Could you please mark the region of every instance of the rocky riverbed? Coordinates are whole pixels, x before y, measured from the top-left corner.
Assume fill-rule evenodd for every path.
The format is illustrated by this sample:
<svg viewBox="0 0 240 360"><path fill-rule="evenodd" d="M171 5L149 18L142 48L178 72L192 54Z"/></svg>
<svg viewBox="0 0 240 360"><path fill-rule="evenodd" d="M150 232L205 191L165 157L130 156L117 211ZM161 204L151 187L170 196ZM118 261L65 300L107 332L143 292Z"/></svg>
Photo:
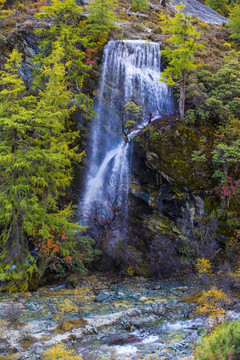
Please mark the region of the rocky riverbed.
<svg viewBox="0 0 240 360"><path fill-rule="evenodd" d="M50 346L62 341L73 347L84 360L116 359L120 360L127 359L135 360L140 359L190 359L196 342L203 331L204 321L193 316L196 305L188 301L189 296L196 293L196 288L181 281L171 281L151 280L140 278L113 278L94 275L84 279L70 278L68 282L60 286L43 288L34 293L20 294L13 296L1 295L0 301L0 314L2 319L0 341L0 359L41 359L43 351ZM60 304L67 299L74 300L75 292L74 287L87 290L83 316L85 320L80 327L64 331L56 331L58 324L56 320ZM18 322L12 326L4 323L6 310L10 303L16 305L20 308L21 315ZM77 318L77 314L73 312L68 318Z"/></svg>

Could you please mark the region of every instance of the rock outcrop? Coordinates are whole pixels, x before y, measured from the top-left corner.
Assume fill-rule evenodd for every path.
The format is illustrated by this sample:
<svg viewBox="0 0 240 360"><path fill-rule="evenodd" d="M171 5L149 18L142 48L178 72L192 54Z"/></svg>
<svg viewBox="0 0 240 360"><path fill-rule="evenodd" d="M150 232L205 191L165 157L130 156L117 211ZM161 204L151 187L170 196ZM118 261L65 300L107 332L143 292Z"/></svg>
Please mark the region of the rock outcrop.
<svg viewBox="0 0 240 360"><path fill-rule="evenodd" d="M227 19L212 9L196 0L170 0L168 5L172 10L176 11L174 7L175 5L179 5L182 1L185 6L184 13L186 13L192 16L196 16L197 17L202 21L206 22L207 23L221 25L225 23L227 23Z"/></svg>

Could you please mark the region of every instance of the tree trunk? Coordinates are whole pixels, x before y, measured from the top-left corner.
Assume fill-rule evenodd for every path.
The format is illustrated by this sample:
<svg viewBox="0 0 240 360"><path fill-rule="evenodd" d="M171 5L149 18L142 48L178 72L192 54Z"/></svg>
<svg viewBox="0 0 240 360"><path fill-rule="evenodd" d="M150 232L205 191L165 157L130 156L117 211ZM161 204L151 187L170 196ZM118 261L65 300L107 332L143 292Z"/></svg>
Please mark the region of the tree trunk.
<svg viewBox="0 0 240 360"><path fill-rule="evenodd" d="M179 106L180 118L183 118L184 117L185 109L185 74L184 74L182 79L180 83L180 97Z"/></svg>

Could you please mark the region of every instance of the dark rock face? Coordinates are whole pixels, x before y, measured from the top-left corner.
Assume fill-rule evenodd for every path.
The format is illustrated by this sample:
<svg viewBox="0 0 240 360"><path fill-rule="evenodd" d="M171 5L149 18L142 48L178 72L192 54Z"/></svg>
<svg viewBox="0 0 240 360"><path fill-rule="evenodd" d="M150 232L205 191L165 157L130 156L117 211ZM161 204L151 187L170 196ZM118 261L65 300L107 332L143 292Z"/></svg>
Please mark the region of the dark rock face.
<svg viewBox="0 0 240 360"><path fill-rule="evenodd" d="M17 23L15 27L4 32L4 36L0 37L0 68L5 62L5 56L9 54L13 49L17 49L21 53L23 57L23 61L21 66L19 69L19 74L23 79L27 87L30 88L32 83L32 74L34 67L33 59L36 54L39 53L39 40L35 34L35 29L42 28L47 28L51 25L48 23L40 22L39 20L33 17L28 17L30 18L22 23Z"/></svg>
<svg viewBox="0 0 240 360"><path fill-rule="evenodd" d="M130 183L130 193L132 198L137 198L138 202L145 203L152 210L148 214L152 211L162 217L167 217L168 220L162 222L161 227L165 228L170 227L174 233L178 232L174 228L173 223L182 216L182 208L185 208L188 202L188 207L196 207L196 212L203 212L203 206L200 201L201 195L211 187L211 174L207 164L200 166L192 161L192 155L193 149L197 149L202 142L207 143L210 129L204 129L201 134L194 131L180 123L169 126L165 126L160 122L153 125L158 134L158 138L149 145L148 148L143 150L135 143L133 158L132 175ZM209 152L211 149L211 145L209 141ZM148 212L144 211L145 215Z"/></svg>
<svg viewBox="0 0 240 360"><path fill-rule="evenodd" d="M198 17L201 21L208 23L220 25L227 23L227 19L216 12L212 9L196 0L170 0L170 6L174 11L174 5L179 5L182 1L185 6L184 13L189 14L189 15Z"/></svg>
<svg viewBox="0 0 240 360"><path fill-rule="evenodd" d="M138 142L135 143L133 154L132 174L129 186L129 245L136 248L143 254L142 260L146 255L147 259L141 262L147 265L138 267L141 271L140 275L148 276L149 271L151 275L176 276L187 269L187 263L181 260L181 251L188 248L188 239L193 239L194 230L200 227L198 220L205 216L204 200L208 191L212 187L211 180L211 170L207 164L200 166L192 161L192 152L204 142L209 144L209 152L211 148L211 143L208 139L211 129L202 127L201 132L186 126L180 122L164 125L160 119L153 126L159 135L156 139L151 141L143 136L141 142L145 147L140 147Z"/></svg>

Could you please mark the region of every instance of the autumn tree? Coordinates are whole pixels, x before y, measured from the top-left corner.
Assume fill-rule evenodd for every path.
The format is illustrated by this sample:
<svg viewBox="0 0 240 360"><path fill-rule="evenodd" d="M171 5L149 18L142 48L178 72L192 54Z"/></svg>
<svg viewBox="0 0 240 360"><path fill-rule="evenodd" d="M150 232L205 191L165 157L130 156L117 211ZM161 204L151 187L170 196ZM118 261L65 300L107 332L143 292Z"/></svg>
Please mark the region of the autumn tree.
<svg viewBox="0 0 240 360"><path fill-rule="evenodd" d="M71 349L66 349L68 348L64 345L60 343L61 344L54 345L44 351L43 355L45 360L56 360L60 359L65 360L83 360L82 357L77 355L75 351Z"/></svg>
<svg viewBox="0 0 240 360"><path fill-rule="evenodd" d="M167 40L168 46L166 46L162 52L168 62L168 66L162 73L162 78L159 80L165 82L169 85L174 85L179 84L180 90L179 110L181 118L183 118L185 113L185 94L186 82L188 75L198 67L194 58L194 53L204 46L196 42L201 37L201 33L196 30L191 21L191 17L183 13L184 6L181 2L180 6L176 6L177 11L174 17L168 16L163 23L164 28L163 32L170 35Z"/></svg>

